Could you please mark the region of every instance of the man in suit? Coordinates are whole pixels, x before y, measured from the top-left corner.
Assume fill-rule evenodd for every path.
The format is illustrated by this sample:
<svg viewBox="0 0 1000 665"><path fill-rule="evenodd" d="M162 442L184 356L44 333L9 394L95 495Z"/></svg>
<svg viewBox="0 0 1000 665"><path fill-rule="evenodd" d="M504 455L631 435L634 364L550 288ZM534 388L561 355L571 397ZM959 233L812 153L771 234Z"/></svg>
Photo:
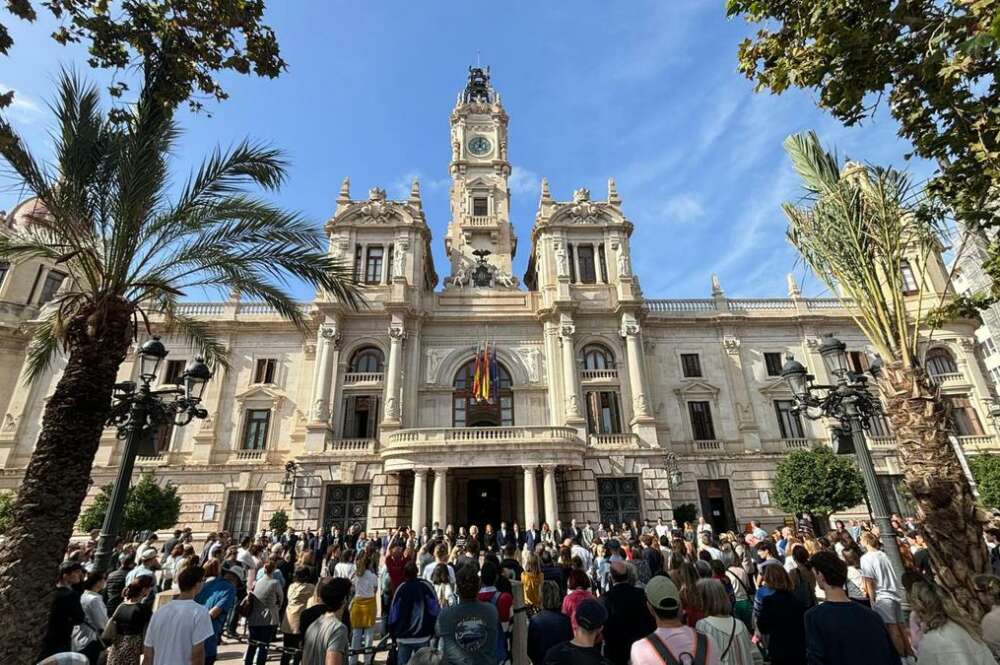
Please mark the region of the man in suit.
<svg viewBox="0 0 1000 665"><path fill-rule="evenodd" d="M585 548L589 549L593 542L595 535L594 530L589 519L587 520L584 527L581 532L581 543Z"/></svg>
<svg viewBox="0 0 1000 665"><path fill-rule="evenodd" d="M525 531L524 538L524 544L528 549L530 551L534 551L535 546L541 540L541 534L535 523L532 523L530 528Z"/></svg>
<svg viewBox="0 0 1000 665"><path fill-rule="evenodd" d="M555 525L552 532L554 541L557 546L561 546L564 540L567 536L564 533L564 529L562 525L561 520L557 519Z"/></svg>
<svg viewBox="0 0 1000 665"><path fill-rule="evenodd" d="M496 535L497 545L497 549L501 550L509 544L513 544L513 538L510 530L508 529L505 521L501 521L500 528Z"/></svg>
<svg viewBox="0 0 1000 665"><path fill-rule="evenodd" d="M657 630L651 613L647 610L645 592L641 589L629 583L628 564L620 559L611 563L610 567L611 589L600 598L608 613L608 619L604 626L605 656L615 665L628 665L632 644Z"/></svg>
<svg viewBox="0 0 1000 665"><path fill-rule="evenodd" d="M569 538L574 542L579 543L581 534L576 522L576 518L573 518L569 527L566 531L567 532L563 535L563 539Z"/></svg>

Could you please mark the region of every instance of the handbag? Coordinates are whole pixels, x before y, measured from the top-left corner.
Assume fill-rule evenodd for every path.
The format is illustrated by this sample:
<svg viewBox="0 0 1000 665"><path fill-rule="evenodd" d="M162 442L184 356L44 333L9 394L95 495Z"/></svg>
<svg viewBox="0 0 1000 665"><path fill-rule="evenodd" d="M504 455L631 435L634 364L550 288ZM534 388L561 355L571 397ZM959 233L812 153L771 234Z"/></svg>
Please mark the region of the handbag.
<svg viewBox="0 0 1000 665"><path fill-rule="evenodd" d="M255 597L253 593L248 593L246 597L241 601L237 608L237 614L243 618L249 618L253 611Z"/></svg>
<svg viewBox="0 0 1000 665"><path fill-rule="evenodd" d="M119 610L121 606L118 607L107 623L100 635L100 639L105 645L109 645L115 642L118 637L118 629L116 619Z"/></svg>

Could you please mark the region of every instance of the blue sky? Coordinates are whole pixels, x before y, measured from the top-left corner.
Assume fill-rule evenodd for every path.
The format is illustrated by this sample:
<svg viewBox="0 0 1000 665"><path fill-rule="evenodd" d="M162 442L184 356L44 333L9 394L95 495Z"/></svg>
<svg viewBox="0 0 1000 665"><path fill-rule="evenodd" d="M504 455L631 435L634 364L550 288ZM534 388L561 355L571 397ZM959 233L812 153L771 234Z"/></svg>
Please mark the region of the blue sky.
<svg viewBox="0 0 1000 665"><path fill-rule="evenodd" d="M779 97L757 92L736 70L737 45L753 28L725 18L722 0L614 3L587 0L572 4L517 1L501 4L433 2L328 3L272 0L267 19L275 29L289 70L277 80L223 75L229 101L206 104L212 116L181 113L185 134L176 158L179 181L214 145L234 142L247 135L284 148L291 162L288 182L275 199L321 223L332 214L341 179L349 175L356 198L375 185L386 187L391 197L404 198L413 177L420 178L439 273L446 273L443 238L448 221L449 112L478 51L510 116L513 219L523 249L529 245L540 176L548 177L554 198L565 200L581 185L603 198L608 176L615 176L627 216L634 222L633 262L647 297L708 297L713 271L730 297L784 296L786 272L805 273L785 239L780 202L798 197L798 184L780 144L787 134L814 128L824 142L855 159L907 167L919 178L930 173L928 164L903 161L908 146L896 138L896 125L885 114L861 127L845 128L815 107L813 93L794 91ZM16 42L8 59L0 59L0 86L18 93L10 118L42 155L49 151L47 103L59 65L75 65L95 82L106 82L109 75L86 68L83 49L61 47L48 37L52 23L23 24L2 13ZM0 189L0 209L10 209L19 196L8 187ZM824 295L824 287L811 278L803 284L807 295ZM515 273L523 274L529 252L523 251L515 259ZM312 292L303 285L295 293L306 299Z"/></svg>

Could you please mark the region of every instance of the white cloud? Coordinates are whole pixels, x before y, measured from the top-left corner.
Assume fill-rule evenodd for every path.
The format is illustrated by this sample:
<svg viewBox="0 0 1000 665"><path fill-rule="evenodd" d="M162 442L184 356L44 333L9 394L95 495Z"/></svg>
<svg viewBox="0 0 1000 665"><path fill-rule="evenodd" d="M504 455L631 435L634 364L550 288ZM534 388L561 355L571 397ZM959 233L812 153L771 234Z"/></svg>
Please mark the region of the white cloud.
<svg viewBox="0 0 1000 665"><path fill-rule="evenodd" d="M451 182L450 178L444 178L436 179L424 177L419 171L410 171L396 178L388 187L388 195L390 199L401 200L408 198L414 180L418 180L420 184L422 198L431 193L435 193L447 189Z"/></svg>
<svg viewBox="0 0 1000 665"><path fill-rule="evenodd" d="M517 166L513 166L508 181L509 188L512 194L516 195L537 194L540 190L540 183L541 177L533 171Z"/></svg>
<svg viewBox="0 0 1000 665"><path fill-rule="evenodd" d="M8 111L13 118L22 122L27 123L33 122L36 119L44 112L43 106L31 97L22 92L15 91L13 102ZM1 83L0 84L0 94L5 94L13 89Z"/></svg>
<svg viewBox="0 0 1000 665"><path fill-rule="evenodd" d="M690 193L683 193L672 197L664 204L661 210L661 214L666 222L677 222L684 223L693 221L705 216L705 209L697 197Z"/></svg>

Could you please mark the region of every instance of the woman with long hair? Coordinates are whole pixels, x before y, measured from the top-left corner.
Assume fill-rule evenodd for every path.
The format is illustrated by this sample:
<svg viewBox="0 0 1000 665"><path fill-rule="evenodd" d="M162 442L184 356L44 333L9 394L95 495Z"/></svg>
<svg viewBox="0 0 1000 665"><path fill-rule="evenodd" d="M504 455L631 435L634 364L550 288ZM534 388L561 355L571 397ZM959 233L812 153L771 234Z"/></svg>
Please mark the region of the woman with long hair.
<svg viewBox="0 0 1000 665"><path fill-rule="evenodd" d="M810 568L808 563L810 555L805 545L797 544L792 547L791 554L795 564L789 574L793 592L807 610L816 604L816 578Z"/></svg>
<svg viewBox="0 0 1000 665"><path fill-rule="evenodd" d="M264 665L267 660L269 644L274 641L280 621L280 610L284 597L282 583L273 575L280 560L276 556L264 562L263 575L254 585L252 607L247 623L249 634L249 642L244 657L244 665L252 665L256 654L256 665Z"/></svg>
<svg viewBox="0 0 1000 665"><path fill-rule="evenodd" d="M355 569L350 578L354 588L354 596L350 604L350 622L352 629L352 636L351 649L358 649L371 647L373 639L373 630L376 619L376 597L378 586L378 580L375 574L371 571L366 554L362 552L355 561ZM355 665L358 661L357 656L352 656L351 663Z"/></svg>
<svg viewBox="0 0 1000 665"><path fill-rule="evenodd" d="M729 597L722 583L716 579L702 579L697 582L697 589L704 604L705 618L698 621L695 627L697 632L705 634L712 643L721 665L753 665L753 652L749 632L745 624L734 615Z"/></svg>
<svg viewBox="0 0 1000 665"><path fill-rule="evenodd" d="M449 607L457 602L457 591L451 581L451 575L448 565L442 563L438 563L433 570L430 581L435 590L435 596L441 609Z"/></svg>
<svg viewBox="0 0 1000 665"><path fill-rule="evenodd" d="M913 611L919 615L923 635L919 645L919 665L995 665L996 661L987 645L981 637L979 625L969 622L933 584L926 582L916 582L908 592L908 599Z"/></svg>
<svg viewBox="0 0 1000 665"><path fill-rule="evenodd" d="M847 578L846 589L848 596L852 601L860 603L866 607L870 607L870 601L865 591L864 580L860 568L860 558L857 550L853 548L846 548L842 550L842 557L847 566Z"/></svg>
<svg viewBox="0 0 1000 665"><path fill-rule="evenodd" d="M111 645L107 652L107 665L138 665L143 652L143 637L152 613L148 602L144 602L152 589L154 581L152 577L144 575L138 577L123 590L124 601L116 608L114 615L109 619L109 624L115 624L111 630L115 635Z"/></svg>
<svg viewBox="0 0 1000 665"><path fill-rule="evenodd" d="M533 553L527 553L523 571L520 579L523 587L525 603L530 606L536 609L541 606L541 588L543 580L540 563L538 556Z"/></svg>
<svg viewBox="0 0 1000 665"><path fill-rule="evenodd" d="M590 590L590 580L588 576L582 569L574 568L570 572L567 578L567 584L568 592L563 601L561 606L561 610L563 614L570 618L572 627L575 631L577 625L575 616L577 607L587 599L593 599L594 597Z"/></svg>
<svg viewBox="0 0 1000 665"><path fill-rule="evenodd" d="M685 560L675 569L670 572L671 578L678 590L686 625L693 628L699 620L705 616L700 596L697 591L697 584L699 576L695 565Z"/></svg>
<svg viewBox="0 0 1000 665"><path fill-rule="evenodd" d="M281 665L288 665L293 661L288 650L301 648L301 640L299 620L301 613L305 610L310 599L315 593L316 586L313 582L314 575L311 568L300 564L293 573L293 580L289 587L287 597L288 601L282 619L281 626L283 649L281 660Z"/></svg>
<svg viewBox="0 0 1000 665"><path fill-rule="evenodd" d="M771 665L801 665L806 660L804 622L805 608L794 594L791 580L782 566L772 564L764 567L762 572L763 584L770 592L761 599L756 625L760 634L766 636Z"/></svg>

